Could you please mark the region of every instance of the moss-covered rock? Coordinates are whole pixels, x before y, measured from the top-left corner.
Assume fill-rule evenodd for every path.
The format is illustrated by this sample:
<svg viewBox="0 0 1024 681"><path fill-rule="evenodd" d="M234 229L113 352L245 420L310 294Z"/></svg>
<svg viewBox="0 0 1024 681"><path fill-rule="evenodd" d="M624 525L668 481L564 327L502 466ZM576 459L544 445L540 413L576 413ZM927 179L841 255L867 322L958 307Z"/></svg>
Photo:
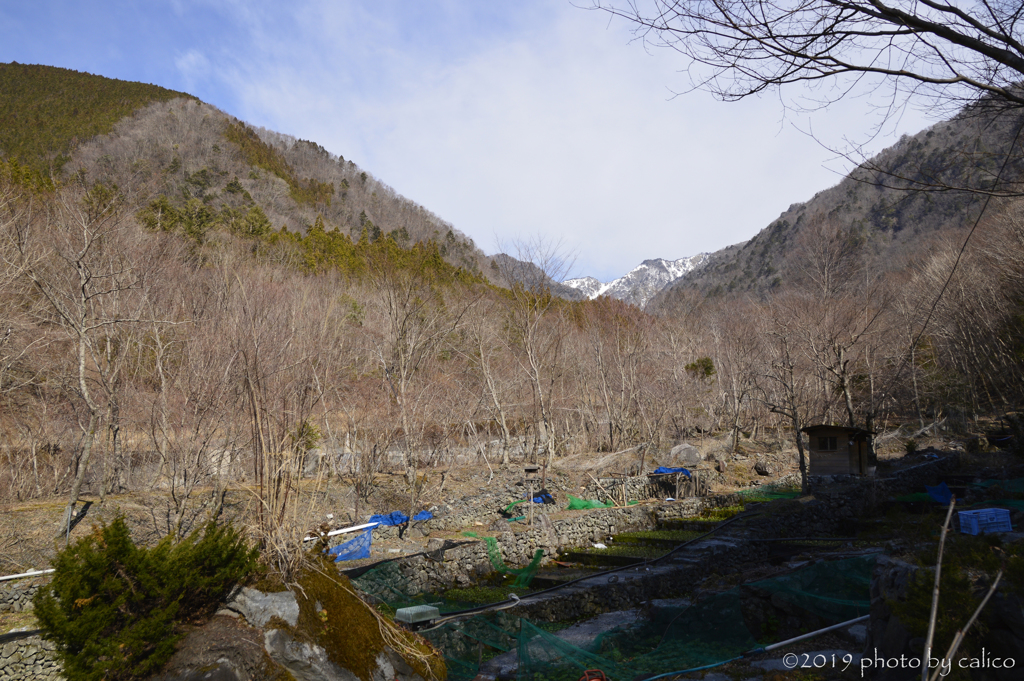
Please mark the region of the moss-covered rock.
<svg viewBox="0 0 1024 681"><path fill-rule="evenodd" d="M347 578L336 571L332 563L316 559L302 573L293 592L300 613L294 626L280 618L269 619L264 637L265 648L273 660L287 669L298 681L318 679L353 681L443 679L447 676L443 657L419 636L403 629L375 611L361 599Z"/></svg>

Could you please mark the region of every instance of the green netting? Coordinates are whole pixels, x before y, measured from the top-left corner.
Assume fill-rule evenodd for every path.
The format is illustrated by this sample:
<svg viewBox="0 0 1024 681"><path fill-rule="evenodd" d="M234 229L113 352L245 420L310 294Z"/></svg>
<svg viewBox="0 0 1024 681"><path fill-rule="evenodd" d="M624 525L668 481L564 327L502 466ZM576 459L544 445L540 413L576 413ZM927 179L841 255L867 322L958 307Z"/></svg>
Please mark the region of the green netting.
<svg viewBox="0 0 1024 681"><path fill-rule="evenodd" d="M515 501L511 503L507 506L505 508L505 512L508 513L510 512L512 508L519 504L526 503L527 499L523 499L521 500Z"/></svg>
<svg viewBox="0 0 1024 681"><path fill-rule="evenodd" d="M737 495L741 497L746 501L758 501L762 500L767 501L779 499L791 499L799 497L801 493L800 487L788 482L781 483L771 483L751 488L743 489L736 492Z"/></svg>
<svg viewBox="0 0 1024 681"><path fill-rule="evenodd" d="M494 537L482 537L487 545L488 556L495 571L517 577L511 586L518 588L528 588L536 572L543 557L543 549L537 549L530 563L525 568L509 568L503 561L497 541ZM476 532L462 532L463 536L479 538Z"/></svg>
<svg viewBox="0 0 1024 681"><path fill-rule="evenodd" d="M903 495L896 497L896 501L903 502L935 502L935 499L931 495L926 492L921 492L917 493L912 493Z"/></svg>
<svg viewBox="0 0 1024 681"><path fill-rule="evenodd" d="M1000 499L993 499L973 504L963 508L984 507L995 507L993 506L1004 507L1024 511L1024 500Z"/></svg>
<svg viewBox="0 0 1024 681"><path fill-rule="evenodd" d="M752 631L759 631L756 613L775 612L780 616L798 616L803 626L813 630L869 613L869 587L875 556L866 556L837 561L821 562L782 576L747 584L704 599L690 607L656 608L650 616L602 635L584 647L571 644L553 634L503 611L485 613L423 632L424 636L446 657L450 681L468 681L477 675L480 661L516 649L519 659L519 679L577 680L584 669L602 669L612 681L627 681L643 674L659 674L723 663L769 642L756 640ZM412 594L398 563L387 563L352 581L358 588L395 608L424 603L436 605L443 614L468 607L430 594ZM495 569L520 574L531 569L510 570L501 559L497 544L492 537L487 549ZM530 564L534 569L539 561L539 553Z"/></svg>
<svg viewBox="0 0 1024 681"><path fill-rule="evenodd" d="M1013 494L1024 494L1024 478L1016 478L1007 480L991 479L976 483L976 486L986 488L997 487Z"/></svg>
<svg viewBox="0 0 1024 681"><path fill-rule="evenodd" d="M505 612L491 612L422 632L423 636L445 656L449 681L471 681L478 673L480 660L517 648L520 627L519 618ZM442 614L464 610L479 604L455 601L433 594L414 593L398 562L389 562L375 568L352 580L353 584L373 601L383 604L392 610L411 606L428 604L437 607Z"/></svg>
<svg viewBox="0 0 1024 681"><path fill-rule="evenodd" d="M503 562L497 540L492 537L485 537L484 539L487 544L488 555L493 567L497 571L517 577L511 586L521 588L527 588L532 580L538 568L540 562L543 557L543 549L537 549L532 560L525 568L515 569L507 567Z"/></svg>
<svg viewBox="0 0 1024 681"><path fill-rule="evenodd" d="M520 623L518 618L503 612L483 614L461 622L446 624L435 629L424 631L422 635L438 650L445 656L448 681L469 681L478 675L480 662L518 647Z"/></svg>
<svg viewBox="0 0 1024 681"><path fill-rule="evenodd" d="M610 501L605 503L596 500L584 500L571 495L568 495L569 500L569 504L565 510L597 509L614 507L615 503Z"/></svg>
<svg viewBox="0 0 1024 681"><path fill-rule="evenodd" d="M750 603L769 603L789 614L800 613L802 621L820 623L821 627L855 618L870 611L869 586L875 556L815 564L791 574L754 583L712 596L688 608L660 608L649 618L634 625L604 634L585 648L575 647L523 620L519 643L519 679L578 679L582 669L601 668L612 681L625 681L644 674L659 674L724 663L760 646L746 624Z"/></svg>
<svg viewBox="0 0 1024 681"><path fill-rule="evenodd" d="M395 608L402 607L415 601L417 594L411 591L408 578L402 573L399 562L387 562L378 567L371 569L359 577L351 580L352 584L362 592L371 596L380 602L385 603Z"/></svg>

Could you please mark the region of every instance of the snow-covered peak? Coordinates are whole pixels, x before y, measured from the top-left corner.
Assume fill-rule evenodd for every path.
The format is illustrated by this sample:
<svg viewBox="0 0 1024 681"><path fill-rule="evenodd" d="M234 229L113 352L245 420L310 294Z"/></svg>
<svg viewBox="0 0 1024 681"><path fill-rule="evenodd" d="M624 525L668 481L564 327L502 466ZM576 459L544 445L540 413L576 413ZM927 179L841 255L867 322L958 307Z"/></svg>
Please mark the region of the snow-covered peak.
<svg viewBox="0 0 1024 681"><path fill-rule="evenodd" d="M608 283L603 283L590 276L567 280L561 283L579 290L591 300L604 294L643 307L655 295L669 284L705 262L708 257L706 252L697 255L676 260L656 259L645 260L638 266L622 277Z"/></svg>
<svg viewBox="0 0 1024 681"><path fill-rule="evenodd" d="M594 277L590 276L576 278L563 281L562 283L581 292L589 299L593 299L599 296L608 285L602 283Z"/></svg>

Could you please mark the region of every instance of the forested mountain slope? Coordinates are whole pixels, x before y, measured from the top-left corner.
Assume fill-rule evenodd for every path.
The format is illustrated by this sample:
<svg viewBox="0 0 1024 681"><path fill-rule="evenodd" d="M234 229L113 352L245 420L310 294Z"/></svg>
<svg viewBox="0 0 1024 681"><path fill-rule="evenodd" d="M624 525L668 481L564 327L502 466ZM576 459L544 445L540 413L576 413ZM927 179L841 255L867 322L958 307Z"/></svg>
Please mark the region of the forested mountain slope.
<svg viewBox="0 0 1024 681"><path fill-rule="evenodd" d="M354 243L364 235L371 244L387 234L401 247L432 240L445 261L479 274L485 259L473 242L433 213L403 197L351 161L331 154L317 144L264 130L257 130L190 96L154 86L115 80L55 67L0 64L0 157L21 163L43 175L59 178L77 174L83 183L110 185L139 202L143 222L166 231L180 231L198 243L215 238L218 231L259 238L279 230L304 235L317 223L327 234L336 231Z"/></svg>
<svg viewBox="0 0 1024 681"><path fill-rule="evenodd" d="M1008 111L993 117L982 107L975 107L912 136L904 136L898 143L856 168L836 186L822 191L806 202L793 204L774 221L748 241L714 252L705 264L677 280L657 297L654 305L670 309L678 299L696 293L713 296L733 292L751 293L761 296L799 278L802 262L823 222L840 228L876 270L887 271L904 269L939 234L961 232L971 226L981 210L984 195L963 188L989 190L1009 151L1010 155L998 191L1023 191L1024 153L1019 145L1009 150L1024 113Z"/></svg>
<svg viewBox="0 0 1024 681"><path fill-rule="evenodd" d="M122 81L56 67L0 63L0 157L18 161L40 172L59 171L79 142L111 131L116 123L140 108L153 102L169 100L190 95L147 84Z"/></svg>

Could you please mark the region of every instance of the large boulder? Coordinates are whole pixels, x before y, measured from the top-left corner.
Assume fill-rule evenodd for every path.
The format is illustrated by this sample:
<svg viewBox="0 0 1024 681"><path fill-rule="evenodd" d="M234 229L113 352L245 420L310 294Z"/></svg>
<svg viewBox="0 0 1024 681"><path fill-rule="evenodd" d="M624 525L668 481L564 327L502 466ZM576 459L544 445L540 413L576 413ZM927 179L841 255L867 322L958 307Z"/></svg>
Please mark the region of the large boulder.
<svg viewBox="0 0 1024 681"><path fill-rule="evenodd" d="M684 467L688 465L696 465L703 462L704 458L700 451L692 445L686 443L675 446L671 449L668 455L667 465L671 467Z"/></svg>

